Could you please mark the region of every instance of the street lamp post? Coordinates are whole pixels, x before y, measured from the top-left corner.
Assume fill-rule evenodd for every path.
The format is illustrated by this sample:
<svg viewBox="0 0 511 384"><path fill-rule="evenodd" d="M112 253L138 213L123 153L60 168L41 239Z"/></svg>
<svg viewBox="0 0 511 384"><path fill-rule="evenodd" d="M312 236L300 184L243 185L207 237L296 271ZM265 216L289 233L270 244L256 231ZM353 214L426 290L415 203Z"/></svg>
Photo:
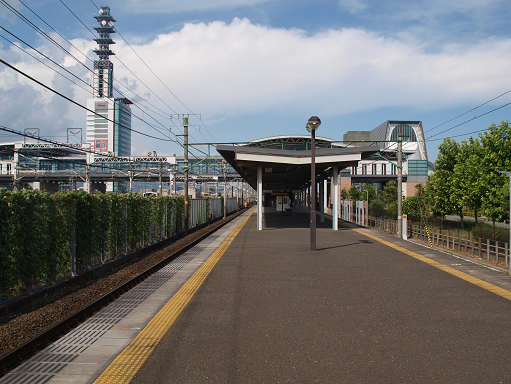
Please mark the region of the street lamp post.
<svg viewBox="0 0 511 384"><path fill-rule="evenodd" d="M510 216L509 221L508 219L510 229L509 242L508 246L509 246L508 254L509 260L508 259L509 273L510 277L511 275L511 173L507 171L502 171L498 170L496 171L500 174L505 174L507 175L509 179L510 199Z"/></svg>
<svg viewBox="0 0 511 384"><path fill-rule="evenodd" d="M316 116L312 116L309 120L306 126L307 131L311 133L311 198L310 221L310 250L316 250L316 199L315 156L315 132L319 127L322 121Z"/></svg>

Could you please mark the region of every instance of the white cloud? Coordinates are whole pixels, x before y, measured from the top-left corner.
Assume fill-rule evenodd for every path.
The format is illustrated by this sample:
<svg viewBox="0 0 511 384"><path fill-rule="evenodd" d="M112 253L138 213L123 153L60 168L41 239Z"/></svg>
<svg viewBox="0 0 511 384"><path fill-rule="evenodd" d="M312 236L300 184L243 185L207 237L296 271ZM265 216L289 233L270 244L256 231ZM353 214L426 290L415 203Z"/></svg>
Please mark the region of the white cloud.
<svg viewBox="0 0 511 384"><path fill-rule="evenodd" d="M219 22L208 24L188 24L181 31L160 36L152 42L135 48L142 57L149 58L151 67L168 86L185 102L207 114L225 114L230 115L261 112L271 110L299 110L310 103L330 115L338 115L377 108L399 106L421 106L460 105L500 91L507 74L507 67L511 61L511 40L487 40L473 46L450 46L435 54L420 52L421 47L358 29L331 30L325 33L309 36L298 30L274 29L252 24L247 20L236 19L229 25ZM140 63L131 51L119 43L115 52L132 66L138 68L141 77L151 82L153 88L160 96L169 94ZM176 109L180 104L170 99ZM119 68L117 73L125 71Z"/></svg>
<svg viewBox="0 0 511 384"><path fill-rule="evenodd" d="M511 56L511 39L488 39L472 45L445 45L436 53L422 53L420 45L357 29L332 30L311 36L300 30L278 29L253 24L248 20L235 19L232 23L188 24L180 31L162 35L147 44L132 46L158 76L192 111L201 113L208 125L222 122L223 127L233 117L273 114L292 117L310 110L324 118L388 108L442 109L466 105L477 105L511 88L507 82ZM4 125L19 128L39 126L64 132L67 127L85 126L85 111L75 107L6 69L0 68L0 113ZM46 68L11 49L0 51L1 57L9 57L16 66L46 84L51 84L58 90L84 105L91 93L70 85ZM128 46L119 40L113 48L117 56L159 96L178 113L188 112L150 72ZM164 111L169 110L122 66L114 59L114 75ZM54 48L42 46L89 83L90 77L82 67L53 52ZM134 129L158 135L134 118ZM94 44L83 40L74 40L83 50L90 50ZM137 136L136 148L152 147Z"/></svg>

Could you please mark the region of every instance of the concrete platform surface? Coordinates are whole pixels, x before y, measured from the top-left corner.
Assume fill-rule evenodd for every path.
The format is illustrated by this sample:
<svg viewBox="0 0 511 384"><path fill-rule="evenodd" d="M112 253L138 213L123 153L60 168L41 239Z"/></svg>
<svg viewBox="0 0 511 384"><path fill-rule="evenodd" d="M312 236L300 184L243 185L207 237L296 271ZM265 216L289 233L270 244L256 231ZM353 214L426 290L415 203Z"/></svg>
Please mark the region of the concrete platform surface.
<svg viewBox="0 0 511 384"><path fill-rule="evenodd" d="M128 292L35 356L5 376L0 379L0 384L29 383L64 383L83 384L92 383L149 323L160 310L190 278L232 232L248 213L244 213L241 217L235 219ZM122 377L120 383L125 381Z"/></svg>
<svg viewBox="0 0 511 384"><path fill-rule="evenodd" d="M342 226L337 232L332 231L330 222L318 223L317 251L309 251L308 214L298 212L293 216L280 216L269 208L265 210L263 231L257 231L255 214L251 217L135 378L134 383L502 383L511 382L511 353L509 333L511 313L511 300L502 296L511 289L510 276L374 230L364 229L358 232ZM477 280L496 290L497 294L475 284ZM435 265L429 264L410 255L424 256ZM396 245L399 249L380 243L380 239ZM454 275L449 271L468 277L469 281Z"/></svg>
<svg viewBox="0 0 511 384"><path fill-rule="evenodd" d="M241 229L241 224L250 213L245 214L132 290L76 329L2 379L0 383L78 383L107 382L128 383L131 379L120 369L116 375L100 379L144 332L214 257L218 259L174 320L168 331L162 332L147 360L132 382L139 383L511 383L509 335L511 308L511 277L501 271L372 229L360 228L353 224L341 223L338 231L331 230L331 221L318 222L316 251L310 251L309 215L297 209L294 216L283 216L267 207L263 217L263 231L257 231L256 214L251 215ZM126 366L138 357L127 353Z"/></svg>

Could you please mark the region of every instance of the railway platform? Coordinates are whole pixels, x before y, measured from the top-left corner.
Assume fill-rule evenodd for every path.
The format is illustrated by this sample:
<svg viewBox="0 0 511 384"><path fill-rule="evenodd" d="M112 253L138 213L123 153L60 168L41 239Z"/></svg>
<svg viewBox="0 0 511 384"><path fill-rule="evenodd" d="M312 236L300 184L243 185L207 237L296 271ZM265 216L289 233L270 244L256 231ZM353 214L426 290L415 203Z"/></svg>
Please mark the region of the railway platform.
<svg viewBox="0 0 511 384"><path fill-rule="evenodd" d="M133 289L49 347L1 379L0 383L395 383L511 383L509 321L511 314L511 277L494 268L489 268L382 232L345 223L333 232L330 222L318 222L316 251L309 251L309 214L296 210L294 216L282 216L271 208L264 208L263 231L258 231L254 210L245 213Z"/></svg>

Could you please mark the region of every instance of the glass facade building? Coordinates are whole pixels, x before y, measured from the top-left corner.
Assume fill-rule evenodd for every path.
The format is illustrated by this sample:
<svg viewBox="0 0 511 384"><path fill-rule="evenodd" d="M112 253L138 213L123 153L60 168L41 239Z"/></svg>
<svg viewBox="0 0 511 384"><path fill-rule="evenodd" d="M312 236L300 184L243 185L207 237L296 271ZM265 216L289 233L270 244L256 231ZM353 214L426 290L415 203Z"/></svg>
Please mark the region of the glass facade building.
<svg viewBox="0 0 511 384"><path fill-rule="evenodd" d="M124 98L114 99L114 114L113 135L113 141L112 152L116 153L119 156L131 156L131 115L130 104L132 104L128 99Z"/></svg>

